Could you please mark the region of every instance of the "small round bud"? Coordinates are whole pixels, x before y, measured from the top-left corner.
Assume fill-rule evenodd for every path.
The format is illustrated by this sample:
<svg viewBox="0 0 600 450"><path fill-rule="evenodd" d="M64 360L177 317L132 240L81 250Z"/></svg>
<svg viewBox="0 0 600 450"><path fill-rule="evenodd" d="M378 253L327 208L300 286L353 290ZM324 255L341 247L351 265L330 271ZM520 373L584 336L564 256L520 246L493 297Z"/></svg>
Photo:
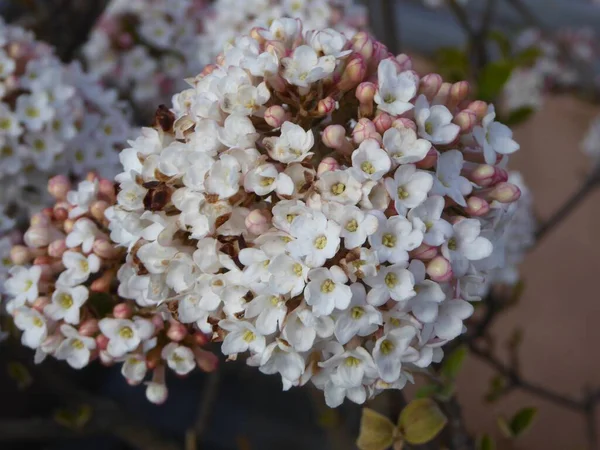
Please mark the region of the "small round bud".
<svg viewBox="0 0 600 450"><path fill-rule="evenodd" d="M389 114L385 113L380 113L374 118L373 122L375 125L377 132L383 135L386 131L392 127L393 120Z"/></svg>
<svg viewBox="0 0 600 450"><path fill-rule="evenodd" d="M441 86L433 100L434 103L437 104L447 105L450 95L450 91L452 87L451 83L444 82Z"/></svg>
<svg viewBox="0 0 600 450"><path fill-rule="evenodd" d="M412 70L413 66L412 64L412 60L408 55L404 54L398 54L395 59L400 69L400 71L403 71Z"/></svg>
<svg viewBox="0 0 600 450"><path fill-rule="evenodd" d="M115 305L113 309L113 315L115 318L122 319L128 319L133 316L133 309L131 305L127 303L121 303L116 305Z"/></svg>
<svg viewBox="0 0 600 450"><path fill-rule="evenodd" d="M51 178L48 182L48 191L55 199L60 200L65 200L68 192L71 190L71 184L69 180L66 176L62 175L58 175Z"/></svg>
<svg viewBox="0 0 600 450"><path fill-rule="evenodd" d="M467 108L466 109L474 113L478 121L481 121L483 118L487 113L488 106L485 102L477 100L469 104Z"/></svg>
<svg viewBox="0 0 600 450"><path fill-rule="evenodd" d="M280 128L287 119L287 114L283 107L279 105L275 105L266 109L264 116L265 122L270 126L274 128Z"/></svg>
<svg viewBox="0 0 600 450"><path fill-rule="evenodd" d="M358 100L361 104L370 104L373 102L374 98L377 88L375 84L371 82L362 82L356 87L355 95Z"/></svg>
<svg viewBox="0 0 600 450"><path fill-rule="evenodd" d="M65 233L69 233L73 230L74 226L76 220L72 219L68 219L64 221L63 228L65 232Z"/></svg>
<svg viewBox="0 0 600 450"><path fill-rule="evenodd" d="M512 203L518 200L521 196L521 192L519 188L515 185L511 183L505 182L501 182L494 186L493 190L489 194L489 198L497 201L501 203Z"/></svg>
<svg viewBox="0 0 600 450"><path fill-rule="evenodd" d="M432 147L424 158L420 161L416 163L416 166L420 169L429 169L433 168L438 158L438 152Z"/></svg>
<svg viewBox="0 0 600 450"><path fill-rule="evenodd" d="M453 274L450 263L448 260L443 257L438 255L430 261L427 265L426 271L429 276L433 281L440 282L444 282L448 281L452 278Z"/></svg>
<svg viewBox="0 0 600 450"><path fill-rule="evenodd" d="M337 88L341 91L347 91L357 86L365 77L367 71L367 67L362 57L356 54L353 59L348 62L339 82L337 84Z"/></svg>
<svg viewBox="0 0 600 450"><path fill-rule="evenodd" d="M324 99L320 100L317 106L317 110L319 114L324 116L332 113L336 108L337 103L336 102L332 97L327 97Z"/></svg>
<svg viewBox="0 0 600 450"><path fill-rule="evenodd" d="M325 157L319 164L318 168L317 169L317 174L320 175L326 172L338 170L340 166L338 162L335 158L331 157Z"/></svg>
<svg viewBox="0 0 600 450"><path fill-rule="evenodd" d="M93 244L92 249L93 253L103 259L112 259L116 257L120 254L120 250L111 242L105 239L100 238L95 240Z"/></svg>
<svg viewBox="0 0 600 450"><path fill-rule="evenodd" d="M187 331L186 327L182 324L173 320L169 322L169 327L166 334L168 338L175 342L179 342L183 340L187 335Z"/></svg>
<svg viewBox="0 0 600 450"><path fill-rule="evenodd" d="M43 313L44 307L48 305L50 303L50 299L48 297L44 296L40 296L33 302L32 307L34 309L41 313Z"/></svg>
<svg viewBox="0 0 600 450"><path fill-rule="evenodd" d="M100 334L95 338L96 342L96 345L99 350L106 350L109 340L105 335L101 334Z"/></svg>
<svg viewBox="0 0 600 450"><path fill-rule="evenodd" d="M114 272L110 271L106 271L97 279L92 282L90 286L90 291L97 292L108 292L110 289L113 280L114 280L115 276Z"/></svg>
<svg viewBox="0 0 600 450"><path fill-rule="evenodd" d="M30 247L35 248L45 247L49 245L52 240L52 234L47 226L34 226L27 230L24 236L24 241L26 245Z"/></svg>
<svg viewBox="0 0 600 450"><path fill-rule="evenodd" d="M256 209L252 211L246 216L245 221L245 225L248 231L252 234L257 235L261 235L267 232L271 226L271 219L270 214L266 211Z"/></svg>
<svg viewBox="0 0 600 450"><path fill-rule="evenodd" d="M218 366L219 361L217 356L213 353L197 347L194 351L195 359L198 366L202 371L207 372L213 372Z"/></svg>
<svg viewBox="0 0 600 450"><path fill-rule="evenodd" d="M423 243L417 248L410 252L411 257L423 261L428 261L432 259L437 256L438 252L438 248Z"/></svg>
<svg viewBox="0 0 600 450"><path fill-rule="evenodd" d="M79 333L84 336L92 336L97 333L99 332L98 321L95 319L88 319L81 323L79 327Z"/></svg>
<svg viewBox="0 0 600 450"><path fill-rule="evenodd" d="M64 253L67 249L66 243L65 239L61 239L53 241L49 244L48 249L48 255L54 258L61 258Z"/></svg>
<svg viewBox="0 0 600 450"><path fill-rule="evenodd" d="M339 149L343 148L347 142L346 136L346 132L345 128L341 125L330 125L325 128L322 136L322 140L325 145L330 148Z"/></svg>
<svg viewBox="0 0 600 450"><path fill-rule="evenodd" d="M64 208L56 206L55 205L54 212L54 216L57 221L62 222L68 218L68 210Z"/></svg>
<svg viewBox="0 0 600 450"><path fill-rule="evenodd" d="M353 139L356 144L360 144L365 140L371 138L375 139L381 143L382 139L381 135L378 133L374 123L370 120L366 118L361 118L358 122L353 131L352 136Z"/></svg>
<svg viewBox="0 0 600 450"><path fill-rule="evenodd" d="M428 74L421 78L420 83L419 92L427 97L427 99L431 101L437 94L440 88L443 83L443 78L438 74L432 73Z"/></svg>
<svg viewBox="0 0 600 450"><path fill-rule="evenodd" d="M99 221L103 221L105 218L104 214L106 210L109 206L109 203L103 200L96 200L98 201L94 201L90 207L90 213L95 219Z"/></svg>
<svg viewBox="0 0 600 450"><path fill-rule="evenodd" d="M115 187L113 181L105 179L100 179L98 187L98 192L99 196L103 196L106 200L112 203L116 200L116 196Z"/></svg>
<svg viewBox="0 0 600 450"><path fill-rule="evenodd" d="M482 216L488 213L490 209L488 202L481 198L474 196L467 199L467 206L465 210L468 214L475 217Z"/></svg>
<svg viewBox="0 0 600 450"><path fill-rule="evenodd" d="M374 42L368 33L363 31L356 33L352 39L352 49L356 52L360 54L366 61L370 60L373 54L374 50Z"/></svg>
<svg viewBox="0 0 600 450"><path fill-rule="evenodd" d="M16 245L11 248L10 257L13 264L18 265L25 265L33 259L33 255L29 249L25 246L21 245Z"/></svg>
<svg viewBox="0 0 600 450"><path fill-rule="evenodd" d="M459 113L454 117L453 122L460 127L460 133L470 133L477 122L477 119L474 113L468 110L464 110Z"/></svg>
<svg viewBox="0 0 600 450"><path fill-rule="evenodd" d="M468 97L470 90L470 84L466 81L462 81L455 83L451 86L450 93L450 101L454 104L458 104L463 101Z"/></svg>
<svg viewBox="0 0 600 450"><path fill-rule="evenodd" d="M392 123L392 127L400 129L409 128L416 132L417 130L417 126L415 122L409 119L405 118L395 118Z"/></svg>

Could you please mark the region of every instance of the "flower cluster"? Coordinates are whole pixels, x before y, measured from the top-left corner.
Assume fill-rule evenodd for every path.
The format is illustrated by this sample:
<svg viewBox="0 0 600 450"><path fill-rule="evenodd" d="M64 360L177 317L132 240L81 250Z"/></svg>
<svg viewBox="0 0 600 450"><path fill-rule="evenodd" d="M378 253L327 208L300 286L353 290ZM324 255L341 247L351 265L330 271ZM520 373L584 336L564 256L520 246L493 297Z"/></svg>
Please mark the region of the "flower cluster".
<svg viewBox="0 0 600 450"><path fill-rule="evenodd" d="M353 0L217 0L208 10L205 16L203 33L200 38L199 55L202 66L212 63L227 43L232 43L241 35L246 34L254 27L267 27L276 19L282 17L299 18L307 29L320 29L331 27L351 37L357 30L367 28L367 9Z"/></svg>
<svg viewBox="0 0 600 450"><path fill-rule="evenodd" d="M123 298L122 292L128 293L129 286L118 286L117 275L122 270L125 252L109 240L108 220L104 215L107 208L116 202L116 192L112 181L90 174L73 191L65 176L55 176L48 184L48 190L56 202L53 208L46 208L32 217L30 226L24 235L24 245L13 246L9 253L14 264L10 269L10 276L4 285L7 297L6 310L13 316L16 327L22 331L22 344L36 350L35 361L40 362L48 355L65 361L74 368L81 369L97 357L105 364L123 361L122 374L132 386L141 383L149 370L153 370L152 381L147 383L147 396L152 402L160 403L166 399L167 391L164 380L166 365L179 374L186 374L198 366L204 370L212 370L217 362L216 356L201 348L208 340L202 333L193 331L173 318L165 318L167 314L159 309L147 310ZM6 242L0 241L0 249L6 257Z"/></svg>
<svg viewBox="0 0 600 450"><path fill-rule="evenodd" d="M194 75L202 68L197 53L197 37L201 30L201 16L204 12L205 0L114 0L84 47L84 53L90 72L97 74L108 84L115 86L141 110L146 110L148 106L163 103L170 103L171 96L183 88L183 78Z"/></svg>
<svg viewBox="0 0 600 450"><path fill-rule="evenodd" d="M52 174L67 173L76 176L84 176L89 169L96 168L105 176L114 177L118 163L118 151L126 141L130 132L122 105L116 101L116 93L102 89L94 77L84 74L78 64L63 65L48 46L35 40L32 34L18 27L6 25L0 21L0 181L2 185L0 192L0 205L5 205L13 217L15 209L32 210L44 204L45 185Z"/></svg>
<svg viewBox="0 0 600 450"><path fill-rule="evenodd" d="M338 407L346 397L359 404L384 389L401 388L412 379L411 373L442 359L441 346L463 332L463 321L473 313L471 303L486 286L486 275L502 262L505 228L520 191L503 168L509 155L519 149L509 128L495 121L494 106L468 100L469 83L445 84L437 73L419 78L406 55L392 56L384 46L362 31L349 40L335 30L303 31L300 20L282 19L240 38L194 80L193 87L175 97L174 111L158 108L155 128L148 128L120 154L125 171L116 177L120 185L118 205L109 212L112 239L128 249L127 263L119 273L122 295L145 307L164 307L222 344L222 352L232 359L249 352L247 363L267 374L280 374L285 389L311 382L324 391L327 404Z"/></svg>

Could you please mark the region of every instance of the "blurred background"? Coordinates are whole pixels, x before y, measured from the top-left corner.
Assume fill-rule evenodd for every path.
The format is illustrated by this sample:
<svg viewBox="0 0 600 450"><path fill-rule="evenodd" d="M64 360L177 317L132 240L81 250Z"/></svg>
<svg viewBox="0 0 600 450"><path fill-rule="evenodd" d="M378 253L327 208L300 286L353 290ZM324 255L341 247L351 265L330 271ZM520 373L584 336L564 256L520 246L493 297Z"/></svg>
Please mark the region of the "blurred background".
<svg viewBox="0 0 600 450"><path fill-rule="evenodd" d="M78 373L53 360L32 368L32 353L6 342L0 346L0 449L64 449L195 448L233 450L353 448L361 409L349 404L333 412L306 388L282 392L278 378L267 377L237 363L222 364L218 376L197 373L170 383L169 400L161 407L147 403L143 387L129 388L118 369L93 365ZM600 200L600 191L590 194L563 223L553 229L522 263L523 292L517 304L496 320L491 332L500 344L521 330L524 337L519 352L521 374L533 383L576 398L583 396L583 389L600 385L600 360L596 346L600 341L600 300L595 284L598 269L600 213L596 206ZM514 128L521 150L511 161L511 167L523 173L534 198L536 215L547 219L582 183L593 162L579 148L592 120L600 113L592 94L559 90L543 92L542 107ZM588 414L588 423L581 412L516 389L492 404L486 400L494 374L489 365L470 354L458 378L456 390L467 429L474 434L487 433L496 437L499 449L585 450L592 419L600 427L600 414ZM467 47L467 33L447 7L429 8L420 0L373 0L363 2L369 13L371 31L393 50L410 54L419 73L437 72L440 61L440 49ZM493 25L511 40L535 23L548 30L587 29L600 35L600 4L591 0L497 0ZM505 440L496 422L500 415L509 415L525 405L540 408L534 426L518 441ZM465 10L472 24L482 20L487 0L470 0ZM2 15L23 14L31 1L12 2L0 1ZM60 31L67 35L87 26L79 21ZM78 419L91 421L85 432L76 427ZM508 357L501 344L499 356ZM68 1L45 0L59 5ZM101 417L93 411L109 411ZM527 11L519 10L518 5L526 5ZM78 0L83 4L97 0Z"/></svg>

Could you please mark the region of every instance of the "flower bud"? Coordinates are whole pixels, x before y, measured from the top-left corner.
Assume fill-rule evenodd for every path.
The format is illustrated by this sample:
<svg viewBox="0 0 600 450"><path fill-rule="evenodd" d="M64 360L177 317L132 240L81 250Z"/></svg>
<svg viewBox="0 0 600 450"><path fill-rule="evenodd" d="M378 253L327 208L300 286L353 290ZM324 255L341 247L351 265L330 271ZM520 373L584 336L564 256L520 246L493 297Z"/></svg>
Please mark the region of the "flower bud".
<svg viewBox="0 0 600 450"><path fill-rule="evenodd" d="M103 200L97 200L92 203L90 207L90 214L97 220L101 222L101 221L105 220L105 218L104 214L106 210L109 206L109 203Z"/></svg>
<svg viewBox="0 0 600 450"><path fill-rule="evenodd" d="M95 339L97 348L100 350L106 350L109 340L105 335L101 334L99 334Z"/></svg>
<svg viewBox="0 0 600 450"><path fill-rule="evenodd" d="M477 100L469 104L467 108L466 109L474 113L478 121L481 121L485 116L487 113L488 106L485 102Z"/></svg>
<svg viewBox="0 0 600 450"><path fill-rule="evenodd" d="M438 158L438 154L436 150L432 147L424 158L420 161L416 163L417 168L422 169L429 169L433 168Z"/></svg>
<svg viewBox="0 0 600 450"><path fill-rule="evenodd" d="M381 61L390 57L390 53L388 49L385 45L378 41L374 41L373 46L373 54L369 62L369 71L376 71L378 66Z"/></svg>
<svg viewBox="0 0 600 450"><path fill-rule="evenodd" d="M48 182L48 192L57 200L65 200L68 192L71 190L71 184L69 180L66 176L62 175L58 175L51 178Z"/></svg>
<svg viewBox="0 0 600 450"><path fill-rule="evenodd" d="M33 255L29 249L25 246L21 245L16 245L11 248L10 257L13 264L18 265L25 265L33 259Z"/></svg>
<svg viewBox="0 0 600 450"><path fill-rule="evenodd" d="M43 311L44 307L48 305L50 303L50 299L48 297L44 296L40 296L33 302L32 307L34 309L41 313L43 313Z"/></svg>
<svg viewBox="0 0 600 450"><path fill-rule="evenodd" d="M317 106L317 110L319 114L320 115L324 116L330 114L336 109L337 103L332 97L327 97L324 99L320 100Z"/></svg>
<svg viewBox="0 0 600 450"><path fill-rule="evenodd" d="M417 126L414 121L411 120L406 118L395 118L392 123L392 127L399 129L409 128L416 132L417 130Z"/></svg>
<svg viewBox="0 0 600 450"><path fill-rule="evenodd" d="M113 244L109 241L105 239L100 238L95 240L93 244L92 249L93 253L103 259L113 259L121 253L119 249Z"/></svg>
<svg viewBox="0 0 600 450"><path fill-rule="evenodd" d="M450 263L448 260L443 257L438 255L430 261L427 265L426 271L429 276L433 281L440 282L445 282L450 280L453 275Z"/></svg>
<svg viewBox="0 0 600 450"><path fill-rule="evenodd" d="M250 233L258 236L263 234L267 232L271 226L271 219L270 214L266 211L255 209L248 214L245 219L245 225L247 229Z"/></svg>
<svg viewBox="0 0 600 450"><path fill-rule="evenodd" d="M210 340L208 336L200 331L196 331L193 335L193 340L195 345L200 347L205 346Z"/></svg>
<svg viewBox="0 0 600 450"><path fill-rule="evenodd" d="M423 261L428 261L432 259L437 256L438 252L438 248L423 243L417 248L410 252L411 257Z"/></svg>
<svg viewBox="0 0 600 450"><path fill-rule="evenodd" d="M30 220L30 227L45 227L49 225L50 225L51 221L47 216L41 213L37 213L33 215L32 216Z"/></svg>
<svg viewBox="0 0 600 450"><path fill-rule="evenodd" d="M268 40L264 46L265 50L263 51L270 53L275 54L280 60L286 56L286 50L285 45L282 41Z"/></svg>
<svg viewBox="0 0 600 450"><path fill-rule="evenodd" d="M120 319L128 319L132 317L133 315L133 309L131 305L127 303L121 303L116 305L115 305L112 312L114 317Z"/></svg>
<svg viewBox="0 0 600 450"><path fill-rule="evenodd" d="M485 164L480 164L473 170L466 174L468 179L473 182L482 187L488 187L507 180L508 178L508 173L503 169L496 166Z"/></svg>
<svg viewBox="0 0 600 450"><path fill-rule="evenodd" d="M361 31L354 35L352 39L352 49L363 57L365 61L369 61L373 55L374 49L374 41L367 32Z"/></svg>
<svg viewBox="0 0 600 450"><path fill-rule="evenodd" d="M103 197L110 203L114 203L116 200L116 196L115 187L113 181L106 179L100 179L98 187L98 195Z"/></svg>
<svg viewBox="0 0 600 450"><path fill-rule="evenodd" d="M375 84L371 82L361 82L357 87L355 92L355 96L361 104L369 104L373 102L374 98L377 88Z"/></svg>
<svg viewBox="0 0 600 450"><path fill-rule="evenodd" d="M98 321L95 319L86 319L79 327L79 333L84 336L92 336L97 333L99 332Z"/></svg>
<svg viewBox="0 0 600 450"><path fill-rule="evenodd" d="M468 97L470 90L470 84L466 81L462 81L455 83L451 86L450 93L450 101L453 105L457 105Z"/></svg>
<svg viewBox="0 0 600 450"><path fill-rule="evenodd" d="M68 234L69 233L73 230L75 221L74 219L66 219L63 225L64 232Z"/></svg>
<svg viewBox="0 0 600 450"><path fill-rule="evenodd" d="M363 59L360 55L355 54L354 58L349 61L336 87L341 91L347 91L357 86L364 78L367 71L367 67Z"/></svg>
<svg viewBox="0 0 600 450"><path fill-rule="evenodd" d="M213 353L200 348L195 348L194 351L195 359L198 366L202 371L207 372L213 372L218 367L219 361L217 356Z"/></svg>
<svg viewBox="0 0 600 450"><path fill-rule="evenodd" d="M98 175L94 172L88 172L86 175L85 180L88 181L92 182L99 179Z"/></svg>
<svg viewBox="0 0 600 450"><path fill-rule="evenodd" d="M331 157L325 157L319 164L318 168L317 169L317 174L320 175L326 172L338 170L340 166L338 162L335 158Z"/></svg>
<svg viewBox="0 0 600 450"><path fill-rule="evenodd" d="M183 340L187 335L187 331L186 327L182 324L174 320L169 322L169 327L166 334L168 338L175 342L179 342Z"/></svg>
<svg viewBox="0 0 600 450"><path fill-rule="evenodd" d="M146 355L146 365L148 369L152 370L159 366L160 363L162 359L161 355L162 349L161 347L154 347L154 348L148 351Z"/></svg>
<svg viewBox="0 0 600 450"><path fill-rule="evenodd" d="M400 71L403 71L412 70L412 60L408 55L404 54L400 54L396 56L396 61L399 66Z"/></svg>
<svg viewBox="0 0 600 450"><path fill-rule="evenodd" d="M55 206L54 211L54 216L57 221L62 222L68 218L68 210L64 208L57 206Z"/></svg>
<svg viewBox="0 0 600 450"><path fill-rule="evenodd" d="M110 271L106 271L98 278L91 283L90 287L90 291L97 292L108 292L110 289L113 280L114 280L115 276L114 272Z"/></svg>
<svg viewBox="0 0 600 450"><path fill-rule="evenodd" d="M335 149L349 148L350 152L353 150L346 138L346 129L341 125L328 125L325 129L322 135L322 141L327 147Z"/></svg>
<svg viewBox="0 0 600 450"><path fill-rule="evenodd" d="M488 202L481 198L474 196L467 199L467 206L465 210L468 214L475 217L482 216L488 213L490 209Z"/></svg>
<svg viewBox="0 0 600 450"><path fill-rule="evenodd" d="M419 93L425 95L430 102L437 94L443 82L442 77L438 74L433 73L425 75L420 81Z"/></svg>
<svg viewBox="0 0 600 450"><path fill-rule="evenodd" d="M163 318L158 314L157 314L153 316L152 315L151 322L153 323L154 327L157 332L164 329L164 327L165 327Z"/></svg>
<svg viewBox="0 0 600 450"><path fill-rule="evenodd" d="M52 234L47 226L34 226L27 230L24 236L24 241L26 245L30 247L35 248L45 247L49 245L52 240Z"/></svg>
<svg viewBox="0 0 600 450"><path fill-rule="evenodd" d="M270 126L274 128L280 128L287 118L287 114L283 107L279 105L275 105L266 109L264 116L265 122Z"/></svg>
<svg viewBox="0 0 600 450"><path fill-rule="evenodd" d="M168 395L168 391L165 383L148 382L146 389L146 397L150 402L154 404L159 405L163 404L167 399Z"/></svg>
<svg viewBox="0 0 600 450"><path fill-rule="evenodd" d="M511 203L516 201L521 197L521 192L519 188L515 185L511 183L506 182L502 182L495 185L491 192L488 194L490 199L497 201L501 203Z"/></svg>
<svg viewBox="0 0 600 450"><path fill-rule="evenodd" d="M434 105L435 104L439 104L446 105L448 102L452 85L451 83L444 82L441 86L433 100Z"/></svg>
<svg viewBox="0 0 600 450"><path fill-rule="evenodd" d="M377 132L383 135L386 131L392 127L393 120L389 114L385 113L380 113L374 118L373 122L375 125Z"/></svg>
<svg viewBox="0 0 600 450"><path fill-rule="evenodd" d="M472 111L468 110L463 110L454 117L453 122L460 127L460 133L470 133L477 122L477 117Z"/></svg>
<svg viewBox="0 0 600 450"><path fill-rule="evenodd" d="M61 239L53 241L49 244L48 249L48 255L54 258L61 258L63 254L67 249L66 243L65 239Z"/></svg>
<svg viewBox="0 0 600 450"><path fill-rule="evenodd" d="M365 140L371 138L375 139L381 143L382 139L381 135L378 133L374 123L370 120L366 118L361 118L358 122L353 131L352 136L353 139L356 144L360 144Z"/></svg>

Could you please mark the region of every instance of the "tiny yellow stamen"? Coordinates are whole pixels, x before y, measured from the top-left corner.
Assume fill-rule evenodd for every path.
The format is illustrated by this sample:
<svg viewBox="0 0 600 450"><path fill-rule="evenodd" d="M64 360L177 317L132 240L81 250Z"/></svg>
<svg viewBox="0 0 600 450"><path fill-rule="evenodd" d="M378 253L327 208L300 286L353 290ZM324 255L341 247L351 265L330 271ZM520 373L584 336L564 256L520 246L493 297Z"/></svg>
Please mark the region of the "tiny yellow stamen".
<svg viewBox="0 0 600 450"><path fill-rule="evenodd" d="M351 219L346 225L345 229L350 232L356 232L358 228L358 224L356 220L355 219Z"/></svg>
<svg viewBox="0 0 600 450"><path fill-rule="evenodd" d="M338 182L331 187L331 190L332 194L336 195L340 195L345 192L346 186L346 185L340 182Z"/></svg>
<svg viewBox="0 0 600 450"><path fill-rule="evenodd" d="M330 279L328 279L324 281L321 286L321 292L326 293L330 293L334 291L335 289L335 283Z"/></svg>
<svg viewBox="0 0 600 450"><path fill-rule="evenodd" d="M394 345L391 341L386 339L381 344L380 349L383 354L386 355L390 353L394 350L395 346Z"/></svg>
<svg viewBox="0 0 600 450"><path fill-rule="evenodd" d="M357 367L359 366L361 362L358 358L350 356L345 359L345 365L349 367Z"/></svg>
<svg viewBox="0 0 600 450"><path fill-rule="evenodd" d="M361 164L361 170L366 173L370 175L374 173L375 172L375 168L374 167L369 161L366 161Z"/></svg>
<svg viewBox="0 0 600 450"><path fill-rule="evenodd" d="M363 308L361 307L356 306L351 309L351 315L352 319L357 320L361 318L364 314L365 312Z"/></svg>
<svg viewBox="0 0 600 450"><path fill-rule="evenodd" d="M314 245L317 249L321 250L325 248L327 244L327 238L324 236L320 236L314 241Z"/></svg>
<svg viewBox="0 0 600 450"><path fill-rule="evenodd" d="M66 293L63 293L58 296L58 302L63 309L68 309L72 307L73 305L73 300L72 296Z"/></svg>
<svg viewBox="0 0 600 450"><path fill-rule="evenodd" d="M242 338L245 342L250 343L256 339L256 335L251 331L250 330L246 330L243 335Z"/></svg>
<svg viewBox="0 0 600 450"><path fill-rule="evenodd" d="M383 235L382 240L382 244L387 247L391 248L395 247L397 240L395 236L389 233Z"/></svg>
<svg viewBox="0 0 600 450"><path fill-rule="evenodd" d="M391 272L385 276L384 280L387 287L391 289L395 287L398 281L398 279L395 273Z"/></svg>
<svg viewBox="0 0 600 450"><path fill-rule="evenodd" d="M131 327L125 326L119 330L119 334L122 338L126 339L130 339L133 338L134 334L133 329L132 331Z"/></svg>

